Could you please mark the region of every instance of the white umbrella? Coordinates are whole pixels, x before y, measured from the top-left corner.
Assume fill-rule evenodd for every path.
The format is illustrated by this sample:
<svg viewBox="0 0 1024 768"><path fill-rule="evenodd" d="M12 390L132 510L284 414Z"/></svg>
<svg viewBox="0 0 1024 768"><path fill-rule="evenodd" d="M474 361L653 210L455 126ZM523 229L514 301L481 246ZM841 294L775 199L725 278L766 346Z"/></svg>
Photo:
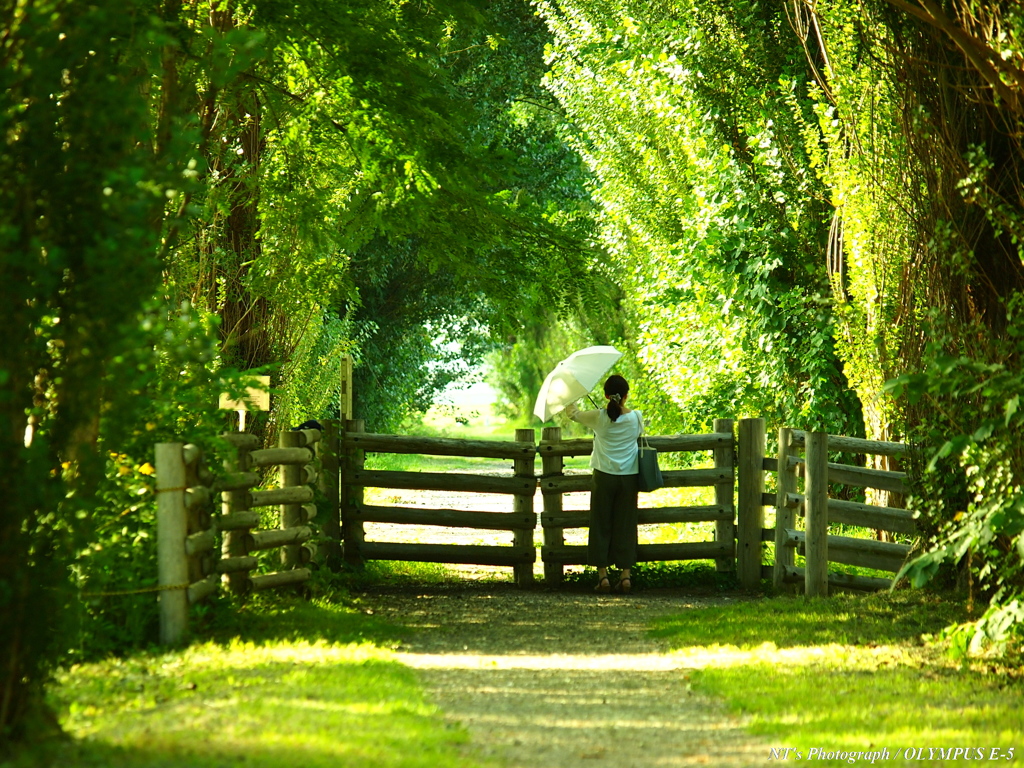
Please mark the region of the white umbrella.
<svg viewBox="0 0 1024 768"><path fill-rule="evenodd" d="M546 421L566 407L570 403L588 394L622 356L621 352L610 346L593 346L576 352L558 363L545 380L540 389L535 406L534 412L542 421Z"/></svg>

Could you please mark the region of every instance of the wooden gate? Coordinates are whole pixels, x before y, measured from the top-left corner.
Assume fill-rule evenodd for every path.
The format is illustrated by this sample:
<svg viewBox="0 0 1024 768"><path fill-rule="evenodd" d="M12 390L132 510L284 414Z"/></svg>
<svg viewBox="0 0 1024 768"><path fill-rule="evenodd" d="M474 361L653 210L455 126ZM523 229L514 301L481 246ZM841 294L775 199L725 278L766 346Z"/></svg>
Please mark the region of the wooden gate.
<svg viewBox="0 0 1024 768"><path fill-rule="evenodd" d="M593 439L562 439L560 428L545 428L539 444L532 429L518 430L512 441L466 440L365 433L362 421L349 421L342 444L341 524L345 560L355 566L367 560L391 560L505 566L513 567L517 584L531 584L536 556L534 532L539 526L543 533L542 557L546 584L560 583L565 565L585 563L585 547L565 545L564 529L588 526L587 512L563 510L562 494L590 490L590 474L566 475L563 458L591 454ZM716 501L712 505L641 509L640 524L715 522L715 537L711 541L640 545L639 561L714 559L720 570L739 570L754 573L754 588L761 578L761 518L763 511L760 486L747 504L735 505L737 442L740 464L753 462L759 470L764 451L762 419L740 420L740 441L735 440L731 419L718 419L711 434L650 436L650 444L662 454L677 452L708 452L709 468L664 471L666 487L713 487ZM513 546L463 545L365 541L365 522L514 531ZM404 472L365 469L366 452L444 456L504 458L514 461L510 475L502 477L457 473ZM507 512L379 506L365 504L364 489L371 488L504 494L512 498ZM746 549L737 546L737 531L753 530L757 545ZM543 510L536 511L534 501L538 486L542 492ZM541 457L541 474L536 474L536 456ZM758 424L762 445L757 446ZM755 440L743 439L750 432Z"/></svg>
<svg viewBox="0 0 1024 768"><path fill-rule="evenodd" d="M829 570L830 563L858 566L897 574L911 553L912 545L871 539L827 534L829 524L840 524L913 536L918 531L912 513L903 509L830 498L830 485L880 489L901 496L908 492L908 478L905 472L883 470L829 462L829 452L901 457L907 453L907 445L900 443L876 441L783 428L779 429L779 458L765 458L764 468L778 474L777 496L765 498L765 503L776 506L774 583L777 589L784 590L787 585L801 586L807 596L825 596L831 587L871 591L890 588L892 579ZM794 567L794 552L805 555L805 568ZM797 527L797 516L804 518L804 530ZM804 493L798 493L798 479L803 479Z"/></svg>

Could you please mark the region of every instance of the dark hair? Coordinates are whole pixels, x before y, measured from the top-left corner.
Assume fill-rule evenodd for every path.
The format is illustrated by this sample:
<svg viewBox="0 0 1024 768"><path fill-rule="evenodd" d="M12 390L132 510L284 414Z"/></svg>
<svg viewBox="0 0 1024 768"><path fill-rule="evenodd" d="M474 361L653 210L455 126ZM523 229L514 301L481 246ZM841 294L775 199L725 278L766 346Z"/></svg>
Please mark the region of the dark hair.
<svg viewBox="0 0 1024 768"><path fill-rule="evenodd" d="M610 397L607 408L607 412L611 421L615 422L622 413L622 408L621 401L628 395L629 389L628 383L621 375L612 375L606 381L604 385L604 394Z"/></svg>

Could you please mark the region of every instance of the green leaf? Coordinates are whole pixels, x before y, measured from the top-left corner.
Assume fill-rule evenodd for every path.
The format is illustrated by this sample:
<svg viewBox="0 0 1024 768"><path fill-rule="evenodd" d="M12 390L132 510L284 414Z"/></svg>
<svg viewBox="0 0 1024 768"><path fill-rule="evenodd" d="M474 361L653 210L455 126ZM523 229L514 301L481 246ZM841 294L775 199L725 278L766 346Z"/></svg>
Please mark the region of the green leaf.
<svg viewBox="0 0 1024 768"><path fill-rule="evenodd" d="M972 439L977 442L982 442L992 435L996 425L990 421L984 423L976 429L972 435Z"/></svg>
<svg viewBox="0 0 1024 768"><path fill-rule="evenodd" d="M895 585L902 577L908 577L913 587L918 588L922 587L935 576L948 554L945 548L925 553L914 560L904 565L893 581Z"/></svg>
<svg viewBox="0 0 1024 768"><path fill-rule="evenodd" d="M1004 409L1004 425L1009 426L1012 419L1018 410L1020 399L1020 395L1015 395L1005 402Z"/></svg>

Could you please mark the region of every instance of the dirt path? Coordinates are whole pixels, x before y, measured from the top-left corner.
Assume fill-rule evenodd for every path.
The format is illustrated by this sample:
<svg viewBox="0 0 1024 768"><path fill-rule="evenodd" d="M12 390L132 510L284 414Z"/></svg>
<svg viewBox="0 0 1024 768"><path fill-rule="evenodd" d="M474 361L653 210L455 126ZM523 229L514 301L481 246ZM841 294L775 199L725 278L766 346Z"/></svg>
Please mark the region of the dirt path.
<svg viewBox="0 0 1024 768"><path fill-rule="evenodd" d="M375 589L363 595L363 602L391 621L419 629L400 650L401 661L417 669L446 717L467 727L472 737L471 754L512 767L548 768L711 765L723 768L766 765L769 747L745 734L742 721L690 690L687 671L645 632L655 615L684 612L723 598L649 592L626 596L602 596L576 591L524 591L505 584L467 582L456 586Z"/></svg>
<svg viewBox="0 0 1024 768"><path fill-rule="evenodd" d="M629 596L601 596L577 588L524 590L488 579L511 578L511 570L472 566L448 566L462 580L456 584L418 588L382 587L363 594L362 601L391 622L419 629L400 650L401 661L419 670L433 697L449 719L469 728L471 754L514 768L592 768L596 765L643 768L706 765L726 768L767 765L768 746L746 735L742 721L689 689L688 671L646 633L655 616L683 612L727 598L645 590ZM475 530L375 524L366 526L367 540L476 544L511 544L511 534ZM373 491L373 504L509 511L508 497L437 492ZM564 495L565 509L587 509L589 492ZM585 529L568 529L566 543L585 544ZM474 469L478 473L509 474L499 466ZM644 496L645 505L658 506L659 500L652 494ZM536 563L535 576L543 576L542 563ZM543 507L539 492L534 507Z"/></svg>

